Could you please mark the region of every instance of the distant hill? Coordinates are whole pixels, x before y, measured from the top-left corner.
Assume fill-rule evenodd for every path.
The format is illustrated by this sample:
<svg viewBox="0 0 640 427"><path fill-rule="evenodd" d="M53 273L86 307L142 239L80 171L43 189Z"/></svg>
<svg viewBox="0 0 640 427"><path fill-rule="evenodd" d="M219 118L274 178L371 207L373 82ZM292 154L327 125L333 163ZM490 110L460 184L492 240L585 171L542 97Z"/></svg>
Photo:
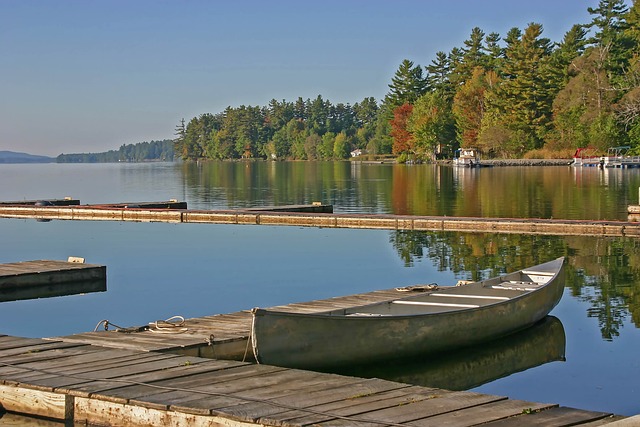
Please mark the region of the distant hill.
<svg viewBox="0 0 640 427"><path fill-rule="evenodd" d="M56 161L56 159L51 157L37 155L33 155L25 153L8 151L0 151L0 163L52 163Z"/></svg>

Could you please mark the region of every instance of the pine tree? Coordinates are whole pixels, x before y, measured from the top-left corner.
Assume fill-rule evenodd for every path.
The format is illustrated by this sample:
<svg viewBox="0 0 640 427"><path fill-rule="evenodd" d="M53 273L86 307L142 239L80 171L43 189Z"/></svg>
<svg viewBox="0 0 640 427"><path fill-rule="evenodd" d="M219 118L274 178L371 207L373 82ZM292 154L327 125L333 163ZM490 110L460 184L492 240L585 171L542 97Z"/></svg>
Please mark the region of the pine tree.
<svg viewBox="0 0 640 427"><path fill-rule="evenodd" d="M414 64L411 60L405 59L400 65L391 82L388 86L390 90L386 95L383 102L384 106L387 111L392 111L396 108L406 103L412 104L427 91L427 82L423 75L422 67Z"/></svg>
<svg viewBox="0 0 640 427"><path fill-rule="evenodd" d="M186 119L182 118L179 123L176 127L174 133L175 137L173 141L174 147L174 152L178 155L185 161L188 157L185 145L186 130L185 125L185 120Z"/></svg>

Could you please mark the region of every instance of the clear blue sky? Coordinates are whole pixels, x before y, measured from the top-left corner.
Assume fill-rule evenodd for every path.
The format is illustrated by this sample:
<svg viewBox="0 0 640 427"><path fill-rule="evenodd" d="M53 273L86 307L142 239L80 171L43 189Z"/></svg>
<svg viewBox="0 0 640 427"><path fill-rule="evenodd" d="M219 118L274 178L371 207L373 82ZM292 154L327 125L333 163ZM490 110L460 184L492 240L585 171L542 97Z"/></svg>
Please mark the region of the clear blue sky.
<svg viewBox="0 0 640 427"><path fill-rule="evenodd" d="M117 148L123 144L172 138L177 123L206 112L219 113L228 106L265 105L272 99L314 98L319 94L333 103L355 103L370 95L379 100L386 94L390 80L404 57L426 67L440 50L448 52L455 46L461 47L473 27L504 36L511 27L525 28L530 21L543 24L545 37L558 42L573 24L591 22L586 8L597 6L598 0L314 0L207 0L102 0L0 0L0 149L55 156L61 153L98 152Z"/></svg>

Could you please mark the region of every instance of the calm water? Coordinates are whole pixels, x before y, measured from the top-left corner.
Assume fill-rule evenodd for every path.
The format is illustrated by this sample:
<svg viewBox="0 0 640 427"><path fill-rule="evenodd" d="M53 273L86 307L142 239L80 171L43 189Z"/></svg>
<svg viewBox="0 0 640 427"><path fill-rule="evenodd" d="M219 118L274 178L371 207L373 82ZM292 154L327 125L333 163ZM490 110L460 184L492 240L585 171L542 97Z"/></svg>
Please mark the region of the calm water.
<svg viewBox="0 0 640 427"><path fill-rule="evenodd" d="M31 337L56 336L92 330L102 318L126 327L178 315L193 317L428 282L450 284L456 280L487 277L504 270L513 270L564 255L569 257L565 295L547 322L525 333L463 352L379 367L349 367L354 373L455 389L467 389L521 399L628 415L640 413L640 240L606 238L403 232L282 227L71 221L38 222L31 220L0 219L0 262L83 256L88 262L107 265L108 292L102 293L2 303L0 310L0 333ZM0 200L75 197L86 203L153 201L174 198L187 201L191 208L219 208L319 202L334 203L336 211L450 215L611 219L626 219L626 204L637 203L640 172L633 170L574 169L567 167L458 170L449 167L300 162L296 163L251 163L62 165L0 165Z"/></svg>

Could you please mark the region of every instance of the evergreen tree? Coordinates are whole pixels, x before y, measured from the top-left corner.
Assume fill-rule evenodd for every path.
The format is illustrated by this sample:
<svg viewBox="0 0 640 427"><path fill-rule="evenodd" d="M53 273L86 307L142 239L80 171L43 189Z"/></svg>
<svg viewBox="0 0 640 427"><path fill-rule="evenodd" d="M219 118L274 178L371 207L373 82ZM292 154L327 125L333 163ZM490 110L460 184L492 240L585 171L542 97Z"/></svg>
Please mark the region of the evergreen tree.
<svg viewBox="0 0 640 427"><path fill-rule="evenodd" d="M503 49L500 45L501 36L496 32L492 32L485 37L485 45L484 49L487 53L485 58L486 66L486 70L492 70L498 74L502 73L501 72L503 59Z"/></svg>
<svg viewBox="0 0 640 427"><path fill-rule="evenodd" d="M182 159L188 159L188 154L185 146L186 130L185 124L185 120L183 117L176 126L174 134L175 135L174 142L174 149L177 154L178 152Z"/></svg>
<svg viewBox="0 0 640 427"><path fill-rule="evenodd" d="M478 27L474 27L471 32L469 39L464 41L465 46L462 50L462 56L461 61L458 65L452 72L455 76L454 81L457 87L471 78L474 69L478 67L484 68L486 64L486 55L484 45L484 41L485 33Z"/></svg>
<svg viewBox="0 0 640 427"><path fill-rule="evenodd" d="M493 109L493 114L489 116L495 121L497 120L510 131L509 151L513 154L519 156L529 150L541 147L551 122L551 108L553 96L549 83L551 79L548 63L551 50L551 43L549 39L540 37L543 30L540 24L530 23L523 33L517 32L512 29L507 36L508 43L505 51L504 78L499 88L488 93L487 102L487 107ZM519 40L515 40L514 36L519 33L523 35Z"/></svg>
<svg viewBox="0 0 640 427"><path fill-rule="evenodd" d="M442 51L436 52L436 58L426 67L427 73L426 79L427 85L430 91L435 91L448 99L452 99L455 92L455 89L450 80L451 69L450 68L450 58Z"/></svg>
<svg viewBox="0 0 640 427"><path fill-rule="evenodd" d="M406 103L412 104L427 91L427 82L423 75L422 69L419 65L415 65L412 61L405 59L401 64L392 79L392 82L388 86L390 90L386 95L383 102L384 106L388 111L392 111L396 108Z"/></svg>
<svg viewBox="0 0 640 427"><path fill-rule="evenodd" d="M587 8L588 12L593 16L592 21L586 27L595 32L589 40L593 48L600 50L600 55L604 60L605 69L608 75L609 80L614 86L623 84L622 80L631 58L633 41L629 36L625 19L628 9L623 0L600 0L597 8Z"/></svg>

